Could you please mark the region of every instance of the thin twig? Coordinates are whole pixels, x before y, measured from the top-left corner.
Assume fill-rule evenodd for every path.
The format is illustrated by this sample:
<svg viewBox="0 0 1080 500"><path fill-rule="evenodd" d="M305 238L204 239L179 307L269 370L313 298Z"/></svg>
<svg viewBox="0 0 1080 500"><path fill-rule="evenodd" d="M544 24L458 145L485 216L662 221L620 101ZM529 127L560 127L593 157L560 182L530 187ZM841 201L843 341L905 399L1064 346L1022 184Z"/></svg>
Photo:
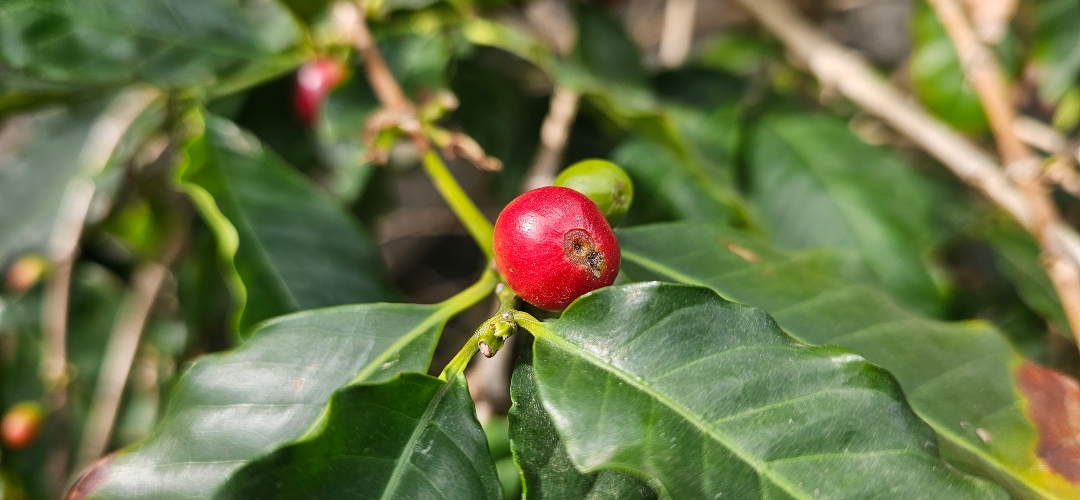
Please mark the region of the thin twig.
<svg viewBox="0 0 1080 500"><path fill-rule="evenodd" d="M571 127L577 114L580 98L580 94L573 90L566 87L556 86L551 97L549 110L542 124L540 136L540 143L532 164L525 177L523 187L525 191L552 184L558 171L569 137Z"/></svg>
<svg viewBox="0 0 1080 500"><path fill-rule="evenodd" d="M1069 140L1050 127L1049 131L1057 135L1051 140L1045 141L1049 144L1059 145L1056 150L1046 150L1054 153L1047 164L1043 172L1043 179L1054 183L1074 197L1080 198L1080 173L1076 170L1080 162L1080 137Z"/></svg>
<svg viewBox="0 0 1080 500"><path fill-rule="evenodd" d="M64 406L67 374L66 335L70 285L80 237L95 191L95 184L88 179L80 178L68 184L50 240L49 258L55 263L55 270L45 285L45 296L42 310L43 342L43 377L51 392L55 393L50 402L54 409Z"/></svg>
<svg viewBox="0 0 1080 500"><path fill-rule="evenodd" d="M49 253L55 267L45 286L42 308L42 375L47 391L45 398L46 407L55 426L52 431L59 434L48 451L45 466L48 477L57 478L48 484L50 496L56 497L61 492L67 477L70 450L68 444L71 420L66 410L68 396L67 391L69 376L67 358L67 325L71 283L80 237L92 200L95 189L93 182L88 179L79 179L68 184L50 240Z"/></svg>
<svg viewBox="0 0 1080 500"><path fill-rule="evenodd" d="M1009 97L1009 89L993 52L981 43L957 0L928 0L956 48L966 78L979 96L1007 170L1024 195L1032 213L1032 232L1039 244L1042 253L1041 262L1052 282L1062 304L1073 333L1080 332L1080 263L1069 257L1051 232L1053 225L1062 223L1058 211L1041 180L1040 158L1015 134L1016 111Z"/></svg>
<svg viewBox="0 0 1080 500"><path fill-rule="evenodd" d="M348 34L354 46L364 60L365 75L383 107L383 111L391 114L390 122L407 135L420 153L425 171L441 195L488 258L492 257L492 225L452 175L439 155L432 148L414 104L408 99L380 53L360 8L352 2L344 1L335 4L332 16L339 29Z"/></svg>
<svg viewBox="0 0 1080 500"><path fill-rule="evenodd" d="M662 32L658 52L659 62L665 67L675 67L681 65L689 54L694 34L697 5L697 0L667 0L665 6Z"/></svg>
<svg viewBox="0 0 1080 500"><path fill-rule="evenodd" d="M166 244L165 250L157 261L143 264L134 273L130 289L125 293L117 322L107 342L93 399L84 428L78 454L77 471L98 459L106 451L123 393L145 325L157 297L169 273L169 268L179 253L186 235L186 228L175 231Z"/></svg>
<svg viewBox="0 0 1080 500"><path fill-rule="evenodd" d="M1032 234L1036 234L1036 218L1026 196L1005 174L994 159L965 137L931 115L883 79L859 56L839 45L813 26L785 0L738 0L741 5L758 19L764 27L780 39L795 58L804 62L823 85L834 88L867 111L881 118L936 158L965 182L974 187L1007 212ZM1043 240L1052 241L1061 251L1058 255L1068 256L1069 260L1059 259L1060 265L1071 266L1080 261L1080 239L1074 229L1053 219L1043 233Z"/></svg>
<svg viewBox="0 0 1080 500"><path fill-rule="evenodd" d="M1075 197L1080 198L1080 173L1076 169L1080 160L1080 138L1069 140L1061 133L1049 125L1030 117L1020 116L1014 121L1012 129L1019 139L1030 147L1052 155L1043 171L1043 179L1055 184Z"/></svg>
<svg viewBox="0 0 1080 500"><path fill-rule="evenodd" d="M49 241L49 253L56 269L46 283L42 309L42 326L43 344L42 375L48 390L46 398L49 412L54 415L61 424L58 432L67 434L70 421L66 413L68 376L66 343L71 281L83 228L88 216L96 188L92 178L107 167L124 134L137 118L160 96L160 92L149 87L133 87L118 95L91 127L77 161L81 169L79 176L67 185L60 210ZM68 470L69 454L66 436L60 436L54 448L50 450L47 465L49 476L56 479L50 486L57 494L63 489Z"/></svg>
<svg viewBox="0 0 1080 500"><path fill-rule="evenodd" d="M1018 116L1013 123L1012 129L1014 134L1021 140L1029 146L1038 149L1045 153L1057 153L1064 149L1067 145L1067 140L1061 133L1049 125L1033 118L1025 116Z"/></svg>
<svg viewBox="0 0 1080 500"><path fill-rule="evenodd" d="M560 166L569 136L570 130L577 115L581 95L570 88L558 85L556 81L551 95L548 111L542 123L539 145L529 169L526 173L522 185L523 191L551 185L555 178ZM567 57L573 49L576 42L576 23L569 10L566 2L557 0L539 0L530 3L525 10L527 18L537 35L553 52L561 57Z"/></svg>

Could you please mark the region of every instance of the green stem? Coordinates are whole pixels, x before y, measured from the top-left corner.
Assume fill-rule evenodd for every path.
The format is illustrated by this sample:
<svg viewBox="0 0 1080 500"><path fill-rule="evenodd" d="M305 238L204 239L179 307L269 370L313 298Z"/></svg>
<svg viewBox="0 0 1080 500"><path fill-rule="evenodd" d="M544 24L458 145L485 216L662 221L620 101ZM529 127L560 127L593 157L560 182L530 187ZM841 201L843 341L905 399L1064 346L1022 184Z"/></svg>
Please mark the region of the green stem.
<svg viewBox="0 0 1080 500"><path fill-rule="evenodd" d="M477 282L443 303L443 305L457 313L475 304L494 290L501 279L499 274L489 267ZM479 335L473 335L443 370L439 378L447 381L449 374L457 375L461 373L478 350Z"/></svg>
<svg viewBox="0 0 1080 500"><path fill-rule="evenodd" d="M499 274L488 266L477 282L450 298L439 304L450 312L449 316L454 316L477 303L492 292L500 281L501 278Z"/></svg>
<svg viewBox="0 0 1080 500"><path fill-rule="evenodd" d="M497 286L495 290L500 302L497 312L490 318L482 323L450 362L446 365L439 378L445 380L462 373L470 361L480 349L481 342L486 342L493 352L498 350L505 338L512 334L515 324L506 318L513 318L516 313L515 308L518 296L503 282L501 287Z"/></svg>
<svg viewBox="0 0 1080 500"><path fill-rule="evenodd" d="M473 335L455 356L446 366L439 377L442 380L450 380L451 377L455 377L462 373L474 356L478 351L479 336Z"/></svg>
<svg viewBox="0 0 1080 500"><path fill-rule="evenodd" d="M541 321L527 313L519 311L514 311L514 320L519 326L524 328L537 337L546 338L554 337L555 333L551 330Z"/></svg>
<svg viewBox="0 0 1080 500"><path fill-rule="evenodd" d="M458 183L443 161L435 151L428 150L424 155L423 162L425 170L441 195L449 205L451 209L480 247L489 260L493 258L492 244L493 240L493 229L492 225Z"/></svg>

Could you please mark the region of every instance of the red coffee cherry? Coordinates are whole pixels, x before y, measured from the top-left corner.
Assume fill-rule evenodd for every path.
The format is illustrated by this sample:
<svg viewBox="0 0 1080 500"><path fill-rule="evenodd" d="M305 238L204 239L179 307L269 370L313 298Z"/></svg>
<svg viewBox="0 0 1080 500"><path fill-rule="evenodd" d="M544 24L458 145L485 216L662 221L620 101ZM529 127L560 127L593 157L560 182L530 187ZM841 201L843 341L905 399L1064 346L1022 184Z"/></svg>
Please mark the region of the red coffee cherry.
<svg viewBox="0 0 1080 500"><path fill-rule="evenodd" d="M521 195L509 203L498 217L494 229L494 253L496 265L509 286L524 300L540 308L555 311L561 310L581 295L613 283L620 267L621 255L617 240L603 213L589 198L569 188L552 186L532 190Z"/></svg>
<svg viewBox="0 0 1080 500"><path fill-rule="evenodd" d="M4 445L11 449L22 449L28 447L38 436L41 426L43 415L41 405L33 401L25 401L15 405L8 410L0 421L0 436Z"/></svg>
<svg viewBox="0 0 1080 500"><path fill-rule="evenodd" d="M319 58L304 64L297 73L296 87L294 91L294 107L298 118L306 125L311 126L317 121L322 102L331 91L344 80L348 70L341 61L331 58Z"/></svg>

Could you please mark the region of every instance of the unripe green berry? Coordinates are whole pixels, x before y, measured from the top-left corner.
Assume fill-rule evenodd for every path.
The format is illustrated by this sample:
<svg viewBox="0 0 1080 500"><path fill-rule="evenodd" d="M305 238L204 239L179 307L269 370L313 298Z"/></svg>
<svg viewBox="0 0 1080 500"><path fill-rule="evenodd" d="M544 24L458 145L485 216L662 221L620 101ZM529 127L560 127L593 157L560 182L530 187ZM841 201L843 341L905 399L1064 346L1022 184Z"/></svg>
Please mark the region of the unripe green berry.
<svg viewBox="0 0 1080 500"><path fill-rule="evenodd" d="M614 227L622 220L630 206L633 196L633 188L630 178L620 167L609 161L596 159L590 159L573 164L562 172L554 181L554 185L570 188L585 195L600 207L610 225Z"/></svg>

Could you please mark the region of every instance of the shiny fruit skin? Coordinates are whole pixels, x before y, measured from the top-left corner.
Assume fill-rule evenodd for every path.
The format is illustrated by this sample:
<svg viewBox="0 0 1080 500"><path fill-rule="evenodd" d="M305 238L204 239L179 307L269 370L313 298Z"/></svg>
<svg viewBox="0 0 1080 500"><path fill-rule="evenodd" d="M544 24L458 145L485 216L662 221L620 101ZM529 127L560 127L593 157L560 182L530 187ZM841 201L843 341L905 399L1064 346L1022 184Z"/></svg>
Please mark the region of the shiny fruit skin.
<svg viewBox="0 0 1080 500"><path fill-rule="evenodd" d="M633 188L631 180L624 170L615 164L605 160L592 159L581 161L572 165L559 174L554 182L554 186L561 186L570 188L583 194L596 203L603 213L612 227L616 226L622 221L630 206L633 196Z"/></svg>
<svg viewBox="0 0 1080 500"><path fill-rule="evenodd" d="M4 445L8 448L16 450L25 448L34 442L40 432L43 416L40 404L32 401L25 401L15 405L8 410L0 421L0 436Z"/></svg>
<svg viewBox="0 0 1080 500"><path fill-rule="evenodd" d="M585 196L569 188L550 186L528 191L510 202L499 215L494 228L494 253L496 265L509 286L525 301L543 309L560 311L581 295L613 283L620 267L621 255L616 237L597 205Z"/></svg>
<svg viewBox="0 0 1080 500"><path fill-rule="evenodd" d="M321 106L327 95L344 80L347 73L346 67L341 61L330 58L319 58L305 64L299 69L296 79L296 87L294 91L294 109L299 120L307 126L313 126L318 119Z"/></svg>

